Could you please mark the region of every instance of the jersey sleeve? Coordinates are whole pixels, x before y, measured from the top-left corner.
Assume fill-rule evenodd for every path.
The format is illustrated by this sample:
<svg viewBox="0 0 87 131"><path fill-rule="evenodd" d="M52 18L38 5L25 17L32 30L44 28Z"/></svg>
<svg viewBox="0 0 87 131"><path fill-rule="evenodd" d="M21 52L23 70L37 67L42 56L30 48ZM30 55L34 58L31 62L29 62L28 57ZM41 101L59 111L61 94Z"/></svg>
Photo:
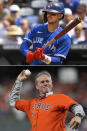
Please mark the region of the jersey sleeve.
<svg viewBox="0 0 87 131"><path fill-rule="evenodd" d="M69 36L67 35L66 35L61 39L60 40L59 45L57 49L56 50L55 55L54 53L54 57L51 57L51 65L54 64L62 64L64 59L65 59L69 51L71 45L71 41Z"/></svg>
<svg viewBox="0 0 87 131"><path fill-rule="evenodd" d="M27 112L27 110L30 110L30 104L31 102L30 101L22 100L18 100L17 102L16 100L15 107L16 109L24 112Z"/></svg>
<svg viewBox="0 0 87 131"><path fill-rule="evenodd" d="M26 35L20 47L20 50L23 55L26 56L26 55L29 51L29 47L32 45L34 36L35 34L35 29L37 28L33 27L30 32Z"/></svg>
<svg viewBox="0 0 87 131"><path fill-rule="evenodd" d="M54 64L57 65L55 64L59 65L57 64L61 65L62 64L64 59L63 58L59 56L54 56L56 57L51 57L51 63L49 64L54 65Z"/></svg>
<svg viewBox="0 0 87 131"><path fill-rule="evenodd" d="M72 105L74 105L79 104L77 102L68 96L63 94L61 94L59 98L60 98L60 102L62 103L62 107L66 110L69 110Z"/></svg>
<svg viewBox="0 0 87 131"><path fill-rule="evenodd" d="M55 56L59 56L63 58L66 58L67 55L71 46L71 40L69 36L68 35L67 33L65 36L64 34L63 38L62 36L59 42L60 43L54 55Z"/></svg>
<svg viewBox="0 0 87 131"><path fill-rule="evenodd" d="M35 28L36 30L35 26L34 26L29 33L25 35L24 40L28 40L31 44L33 42L33 38L35 34Z"/></svg>

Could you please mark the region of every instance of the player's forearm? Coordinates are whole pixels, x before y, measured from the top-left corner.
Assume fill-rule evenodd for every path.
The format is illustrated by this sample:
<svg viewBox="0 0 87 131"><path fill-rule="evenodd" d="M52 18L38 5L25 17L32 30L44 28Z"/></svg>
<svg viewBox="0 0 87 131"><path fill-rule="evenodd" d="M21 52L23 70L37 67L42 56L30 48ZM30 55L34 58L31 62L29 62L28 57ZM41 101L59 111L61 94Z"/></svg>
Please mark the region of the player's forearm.
<svg viewBox="0 0 87 131"><path fill-rule="evenodd" d="M54 64L52 65L56 64L59 65L57 64L62 64L63 60L62 58L58 56L52 57L45 55L45 59L43 60L42 61L47 64L52 64L50 65Z"/></svg>
<svg viewBox="0 0 87 131"><path fill-rule="evenodd" d="M61 57L57 56L55 57L51 57L51 63L55 64L54 63L62 64L63 60Z"/></svg>
<svg viewBox="0 0 87 131"><path fill-rule="evenodd" d="M21 53L25 56L26 56L26 55L29 51L29 46L30 48L31 44L28 40L24 40L21 45L20 48Z"/></svg>
<svg viewBox="0 0 87 131"><path fill-rule="evenodd" d="M74 105L70 108L71 112L75 114L76 115L82 116L80 117L83 118L85 117L85 113L82 106L79 104L75 105Z"/></svg>
<svg viewBox="0 0 87 131"><path fill-rule="evenodd" d="M51 64L62 64L63 60L61 57L57 56L53 57L51 57Z"/></svg>
<svg viewBox="0 0 87 131"><path fill-rule="evenodd" d="M13 86L12 90L10 94L9 103L11 107L15 107L15 102L18 100L20 100L20 91L22 86L22 82L18 80L16 80Z"/></svg>

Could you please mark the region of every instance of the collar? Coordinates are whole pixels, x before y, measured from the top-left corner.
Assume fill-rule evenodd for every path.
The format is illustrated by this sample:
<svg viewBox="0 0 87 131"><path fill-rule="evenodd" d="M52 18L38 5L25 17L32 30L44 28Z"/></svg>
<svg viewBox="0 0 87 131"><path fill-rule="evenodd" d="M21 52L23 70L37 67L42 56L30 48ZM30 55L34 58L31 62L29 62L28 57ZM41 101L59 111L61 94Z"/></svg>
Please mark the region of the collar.
<svg viewBox="0 0 87 131"><path fill-rule="evenodd" d="M53 94L53 91L46 93L46 97Z"/></svg>

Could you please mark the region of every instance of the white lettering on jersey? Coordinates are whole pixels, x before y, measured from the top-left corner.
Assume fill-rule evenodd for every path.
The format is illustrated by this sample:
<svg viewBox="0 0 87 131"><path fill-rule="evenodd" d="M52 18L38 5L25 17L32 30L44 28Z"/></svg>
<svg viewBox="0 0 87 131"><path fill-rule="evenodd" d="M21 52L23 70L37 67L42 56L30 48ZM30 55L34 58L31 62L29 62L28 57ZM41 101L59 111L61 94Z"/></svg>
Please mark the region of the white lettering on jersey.
<svg viewBox="0 0 87 131"><path fill-rule="evenodd" d="M52 52L55 52L56 51L56 47L54 45L50 45L49 48Z"/></svg>
<svg viewBox="0 0 87 131"><path fill-rule="evenodd" d="M33 40L33 43L42 43L43 42L43 38L37 37Z"/></svg>
<svg viewBox="0 0 87 131"><path fill-rule="evenodd" d="M39 31L38 31L37 33L44 33Z"/></svg>

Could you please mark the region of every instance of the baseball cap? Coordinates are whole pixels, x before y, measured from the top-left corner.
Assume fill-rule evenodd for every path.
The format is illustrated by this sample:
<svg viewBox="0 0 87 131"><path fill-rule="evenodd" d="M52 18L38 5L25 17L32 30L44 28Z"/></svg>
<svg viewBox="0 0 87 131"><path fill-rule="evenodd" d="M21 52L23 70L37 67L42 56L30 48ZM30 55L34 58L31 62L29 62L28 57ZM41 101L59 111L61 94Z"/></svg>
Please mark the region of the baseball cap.
<svg viewBox="0 0 87 131"><path fill-rule="evenodd" d="M13 36L24 35L24 34L20 28L19 29L16 25L12 25L8 27L6 32L4 33L9 36L9 35Z"/></svg>
<svg viewBox="0 0 87 131"><path fill-rule="evenodd" d="M20 11L20 7L17 5L11 5L9 8L10 12L14 12L18 11L19 12Z"/></svg>
<svg viewBox="0 0 87 131"><path fill-rule="evenodd" d="M72 10L69 8L65 8L65 15L72 15Z"/></svg>

